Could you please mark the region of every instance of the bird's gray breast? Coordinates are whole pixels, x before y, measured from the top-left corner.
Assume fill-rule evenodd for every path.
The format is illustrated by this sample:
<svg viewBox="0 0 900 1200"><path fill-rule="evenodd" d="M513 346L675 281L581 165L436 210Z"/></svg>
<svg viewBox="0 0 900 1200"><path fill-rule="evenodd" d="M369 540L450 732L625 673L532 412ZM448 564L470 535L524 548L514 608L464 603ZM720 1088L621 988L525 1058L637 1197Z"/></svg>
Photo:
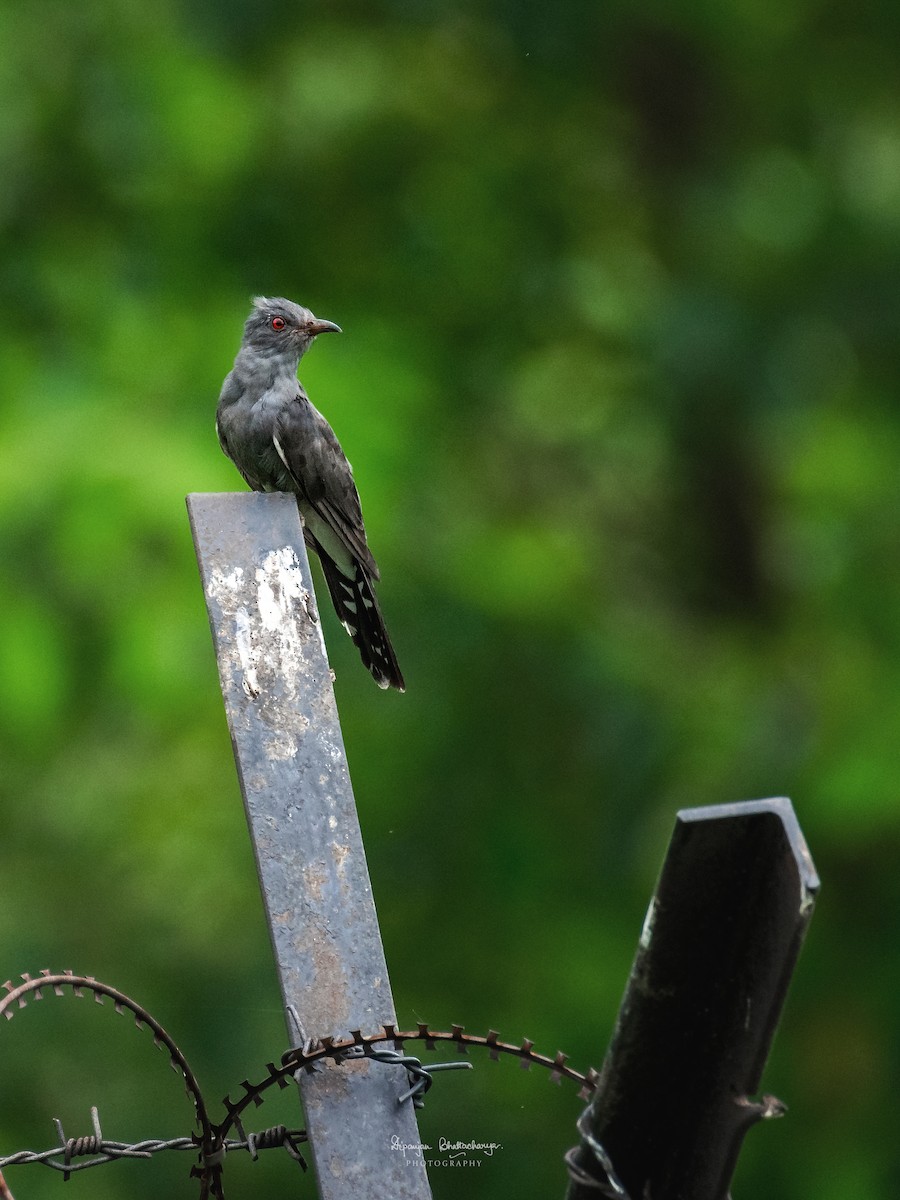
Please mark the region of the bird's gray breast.
<svg viewBox="0 0 900 1200"><path fill-rule="evenodd" d="M295 485L277 451L275 444L276 426L288 403L280 388L271 388L254 398L247 391L231 404L224 396L220 404L217 419L220 437L227 452L252 486L265 491L295 491Z"/></svg>

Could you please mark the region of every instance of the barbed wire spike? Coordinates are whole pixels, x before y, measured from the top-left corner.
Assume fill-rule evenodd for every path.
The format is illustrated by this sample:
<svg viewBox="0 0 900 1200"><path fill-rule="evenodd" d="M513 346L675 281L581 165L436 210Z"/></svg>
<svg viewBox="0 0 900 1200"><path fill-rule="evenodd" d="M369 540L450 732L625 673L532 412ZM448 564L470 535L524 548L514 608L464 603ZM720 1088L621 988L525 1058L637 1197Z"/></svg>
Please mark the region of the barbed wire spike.
<svg viewBox="0 0 900 1200"><path fill-rule="evenodd" d="M431 1050L435 1049L434 1041L431 1037L428 1024L420 1022L417 1025L418 1033L418 1037L424 1040L427 1049Z"/></svg>
<svg viewBox="0 0 900 1200"><path fill-rule="evenodd" d="M272 1062L269 1062L265 1065L270 1075L276 1076L275 1081L280 1089L283 1090L289 1087L289 1083L282 1073L278 1072L278 1070Z"/></svg>
<svg viewBox="0 0 900 1200"><path fill-rule="evenodd" d="M241 1083L241 1087L243 1087L248 1096L253 1100L256 1107L260 1107L263 1102L263 1098L261 1097L246 1077Z"/></svg>
<svg viewBox="0 0 900 1200"><path fill-rule="evenodd" d="M568 1056L558 1051L553 1063L553 1070L551 1071L550 1080L560 1086Z"/></svg>

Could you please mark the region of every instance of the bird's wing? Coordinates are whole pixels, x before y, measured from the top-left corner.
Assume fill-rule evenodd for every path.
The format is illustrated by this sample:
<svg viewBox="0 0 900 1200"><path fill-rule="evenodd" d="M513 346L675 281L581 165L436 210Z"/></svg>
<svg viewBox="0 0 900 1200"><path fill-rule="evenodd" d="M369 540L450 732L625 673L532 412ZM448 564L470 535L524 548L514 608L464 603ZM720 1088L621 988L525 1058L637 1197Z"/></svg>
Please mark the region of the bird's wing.
<svg viewBox="0 0 900 1200"><path fill-rule="evenodd" d="M302 394L276 421L273 439L276 451L303 498L320 519L329 527L354 558L375 581L379 578L377 565L367 543L360 502L350 465L333 430L321 415Z"/></svg>

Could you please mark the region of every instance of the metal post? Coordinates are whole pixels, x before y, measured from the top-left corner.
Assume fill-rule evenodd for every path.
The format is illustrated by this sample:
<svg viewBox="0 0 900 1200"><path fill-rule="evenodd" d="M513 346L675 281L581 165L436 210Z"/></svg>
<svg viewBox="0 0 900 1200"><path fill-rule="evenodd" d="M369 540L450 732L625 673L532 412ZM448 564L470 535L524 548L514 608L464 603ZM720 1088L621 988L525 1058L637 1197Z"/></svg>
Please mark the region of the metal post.
<svg viewBox="0 0 900 1200"><path fill-rule="evenodd" d="M188 508L213 635L222 691L285 1005L298 1015L300 1030L287 1023L293 1047L309 1038L375 1032L396 1019L386 966L297 506L292 496L281 494L226 493L188 496ZM359 1060L301 1075L299 1082L321 1200L427 1200L430 1194L421 1152L392 1150L392 1138L414 1148L419 1142L412 1102L397 1103L408 1084L404 1069Z"/></svg>
<svg viewBox="0 0 900 1200"><path fill-rule="evenodd" d="M596 1093L578 1124L583 1142L568 1155L571 1179L566 1200L595 1200L599 1195L629 1200L726 1200L743 1137L754 1122L783 1113L785 1107L772 1097L755 1097L818 888L817 875L789 800L781 798L681 811L646 921Z"/></svg>

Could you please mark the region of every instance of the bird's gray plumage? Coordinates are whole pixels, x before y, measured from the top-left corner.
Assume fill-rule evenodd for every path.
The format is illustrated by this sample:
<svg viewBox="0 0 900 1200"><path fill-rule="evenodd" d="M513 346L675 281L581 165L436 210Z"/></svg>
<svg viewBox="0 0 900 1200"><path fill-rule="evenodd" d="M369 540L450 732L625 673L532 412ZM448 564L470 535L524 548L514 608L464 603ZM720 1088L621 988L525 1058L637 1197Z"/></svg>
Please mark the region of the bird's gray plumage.
<svg viewBox="0 0 900 1200"><path fill-rule="evenodd" d="M341 332L332 322L319 320L307 309L288 300L258 297L246 322L241 347L220 394L216 423L220 444L251 488L258 491L284 491L296 494L307 544L317 552L336 611L359 649L363 662L381 687L404 689L404 682L380 610L373 585L380 575L366 538L359 498L350 466L330 425L311 403L297 376L299 360L320 332Z"/></svg>

